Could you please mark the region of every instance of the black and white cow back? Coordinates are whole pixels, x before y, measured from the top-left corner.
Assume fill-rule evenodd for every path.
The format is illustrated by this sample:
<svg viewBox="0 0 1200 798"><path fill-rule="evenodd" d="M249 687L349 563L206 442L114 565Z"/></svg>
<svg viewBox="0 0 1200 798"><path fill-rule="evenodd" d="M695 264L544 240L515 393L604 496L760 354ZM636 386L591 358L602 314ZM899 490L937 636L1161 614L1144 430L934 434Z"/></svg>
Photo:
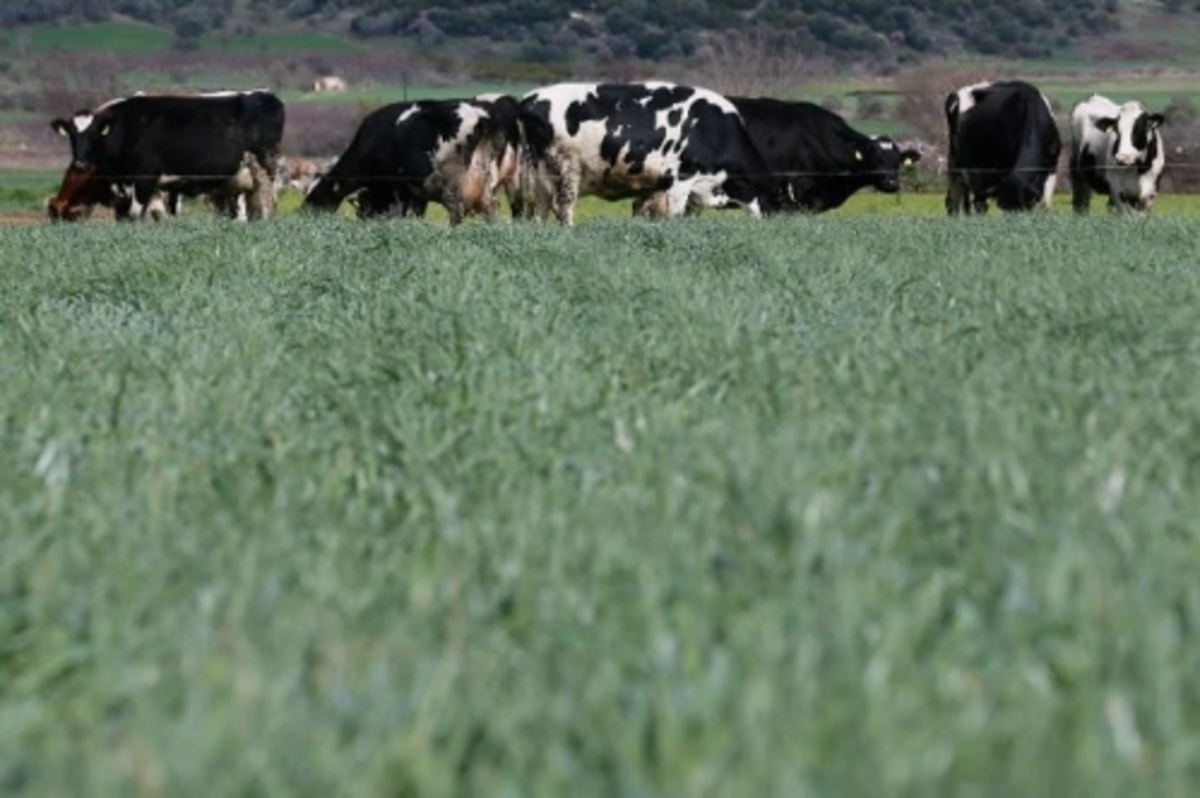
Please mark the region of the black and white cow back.
<svg viewBox="0 0 1200 798"><path fill-rule="evenodd" d="M644 199L662 191L667 215L683 214L690 198L712 208L736 203L753 215L777 209L778 181L774 178L751 141L738 111L726 98L702 88L662 82L643 83L563 83L536 89L522 98L520 118L530 167L534 172L541 211L548 200L562 224L574 224L574 204L580 195L595 195L612 200L629 198Z"/></svg>
<svg viewBox="0 0 1200 798"><path fill-rule="evenodd" d="M349 196L356 202L359 216L424 215L428 201L441 202L448 210L452 225L461 222L467 213L476 212L493 218L502 169L519 143L516 100L504 96L482 100L452 100L394 103L375 110L363 120L349 146L329 171L312 185L303 207L315 210L334 210Z"/></svg>

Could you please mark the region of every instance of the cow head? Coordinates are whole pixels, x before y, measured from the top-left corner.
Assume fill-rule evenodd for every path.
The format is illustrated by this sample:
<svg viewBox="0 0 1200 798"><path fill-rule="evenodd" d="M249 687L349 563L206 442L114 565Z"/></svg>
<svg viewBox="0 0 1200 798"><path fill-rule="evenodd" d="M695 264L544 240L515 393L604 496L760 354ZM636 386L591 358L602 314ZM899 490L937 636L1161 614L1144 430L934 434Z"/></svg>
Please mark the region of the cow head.
<svg viewBox="0 0 1200 798"><path fill-rule="evenodd" d="M112 187L108 182L97 178L93 169L78 166L73 163L65 172L59 192L47 202L47 214L51 221L75 221L87 218L96 204L112 204Z"/></svg>
<svg viewBox="0 0 1200 798"><path fill-rule="evenodd" d="M912 149L902 149L890 138L885 135L872 138L855 148L853 172L870 177L870 183L876 190L886 193L894 193L900 190L899 174L902 167L912 165L922 157L919 151Z"/></svg>
<svg viewBox="0 0 1200 798"><path fill-rule="evenodd" d="M72 154L72 165L81 168L92 168L104 161L113 147L119 131L116 130L118 118L104 108L95 112L84 110L78 111L69 119L58 118L51 122L51 127L57 134L69 140Z"/></svg>
<svg viewBox="0 0 1200 798"><path fill-rule="evenodd" d="M1164 115L1157 113L1149 113L1140 102L1130 102L1121 106L1119 114L1115 117L1103 117L1096 120L1096 128L1109 134L1112 140L1112 154L1114 162L1120 166L1131 166L1149 163L1157 154L1158 141L1157 130L1164 122Z"/></svg>

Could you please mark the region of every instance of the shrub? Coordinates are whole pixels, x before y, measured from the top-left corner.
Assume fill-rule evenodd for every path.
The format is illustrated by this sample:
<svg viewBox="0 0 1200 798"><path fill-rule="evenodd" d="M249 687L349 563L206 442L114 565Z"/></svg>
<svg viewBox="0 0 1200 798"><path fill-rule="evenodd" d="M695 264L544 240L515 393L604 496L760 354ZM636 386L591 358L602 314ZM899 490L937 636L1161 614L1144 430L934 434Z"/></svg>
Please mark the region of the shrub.
<svg viewBox="0 0 1200 798"><path fill-rule="evenodd" d="M1173 98L1162 112L1166 120L1166 124L1172 127L1180 127L1190 125L1197 120L1198 113L1196 105L1190 98L1179 96Z"/></svg>

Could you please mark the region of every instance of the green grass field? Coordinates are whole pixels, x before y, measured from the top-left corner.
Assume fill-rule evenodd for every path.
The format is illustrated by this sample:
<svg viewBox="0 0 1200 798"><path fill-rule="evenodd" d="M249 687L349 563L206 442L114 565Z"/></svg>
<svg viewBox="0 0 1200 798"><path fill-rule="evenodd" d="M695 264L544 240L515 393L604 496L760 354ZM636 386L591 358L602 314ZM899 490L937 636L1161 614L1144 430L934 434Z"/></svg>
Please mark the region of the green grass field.
<svg viewBox="0 0 1200 798"><path fill-rule="evenodd" d="M174 37L170 30L133 22L106 22L72 27L28 26L21 32L14 30L0 34L6 48L18 49L18 38L25 37L24 47L30 54L103 52L127 55L141 55L172 50ZM266 31L252 36L233 34L208 34L199 38L198 47L203 51L281 55L312 53L331 55L353 53L360 48L347 37L319 31Z"/></svg>
<svg viewBox="0 0 1200 798"><path fill-rule="evenodd" d="M754 223L729 215L656 224L598 219L566 231L550 225L396 223L286 217L254 226L185 219L169 225L12 226L0 240L0 793L27 795L389 795L1190 796L1200 776L1200 469L1199 221L1177 217L793 218Z"/></svg>

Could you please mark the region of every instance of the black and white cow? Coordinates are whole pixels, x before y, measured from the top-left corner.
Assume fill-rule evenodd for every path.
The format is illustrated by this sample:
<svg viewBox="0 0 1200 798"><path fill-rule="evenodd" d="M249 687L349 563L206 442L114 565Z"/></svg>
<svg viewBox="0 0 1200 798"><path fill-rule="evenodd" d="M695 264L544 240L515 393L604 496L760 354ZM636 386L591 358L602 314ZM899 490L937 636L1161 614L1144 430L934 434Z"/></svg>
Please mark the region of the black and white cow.
<svg viewBox="0 0 1200 798"><path fill-rule="evenodd" d="M1140 101L1132 101L1119 105L1104 96L1094 95L1076 104L1071 113L1072 147L1070 161L1070 172L1073 208L1080 213L1088 213L1093 192L1108 196L1109 209L1116 211L1148 211L1152 208L1167 155L1159 129L1165 121L1162 114L1149 112Z"/></svg>
<svg viewBox="0 0 1200 798"><path fill-rule="evenodd" d="M520 144L516 100L508 96L485 100L450 100L395 103L376 110L363 120L349 146L330 169L312 185L303 203L306 209L333 211L348 197L355 201L360 218L390 214L423 216L430 200L445 205L452 224L459 224L468 213L477 212L490 219L495 215L497 191L506 157Z"/></svg>
<svg viewBox="0 0 1200 798"><path fill-rule="evenodd" d="M947 211L951 214L974 211L985 214L990 198L1003 210L1016 211L1049 206L1054 192L1057 163L1061 150L1061 141L1049 101L1032 85L1020 81L981 82L963 87L947 96L945 106L949 137Z"/></svg>
<svg viewBox="0 0 1200 798"><path fill-rule="evenodd" d="M663 82L625 84L563 83L536 89L521 99L521 120L529 168L534 173L536 215L543 216L549 204L563 225L572 225L574 205L580 195L594 195L611 200L631 198L642 202L662 193L662 213L672 216L684 213L690 200L707 207L742 206L753 216L778 210L779 186L749 136L739 112L726 98L706 89Z"/></svg>
<svg viewBox="0 0 1200 798"><path fill-rule="evenodd" d="M761 155L769 171L780 178L778 202L782 210L818 213L840 207L861 188L871 187L883 193L896 193L900 188L900 169L921 159L920 151L901 148L887 136L872 137L856 131L839 115L814 103L785 101L771 98L728 97L741 115L751 140ZM635 203L635 214L655 216L661 212L663 203L654 198L649 203ZM699 210L692 202L689 209Z"/></svg>
<svg viewBox="0 0 1200 798"><path fill-rule="evenodd" d="M72 156L71 170L87 173L90 180L121 187L146 214L159 218L167 212L161 195L190 196L207 195L222 212L234 214L242 196L251 219L267 217L274 211L273 181L285 122L285 110L281 101L267 90L186 95L136 95L112 100L95 109L76 113L71 119L55 119L51 127L71 142Z"/></svg>

